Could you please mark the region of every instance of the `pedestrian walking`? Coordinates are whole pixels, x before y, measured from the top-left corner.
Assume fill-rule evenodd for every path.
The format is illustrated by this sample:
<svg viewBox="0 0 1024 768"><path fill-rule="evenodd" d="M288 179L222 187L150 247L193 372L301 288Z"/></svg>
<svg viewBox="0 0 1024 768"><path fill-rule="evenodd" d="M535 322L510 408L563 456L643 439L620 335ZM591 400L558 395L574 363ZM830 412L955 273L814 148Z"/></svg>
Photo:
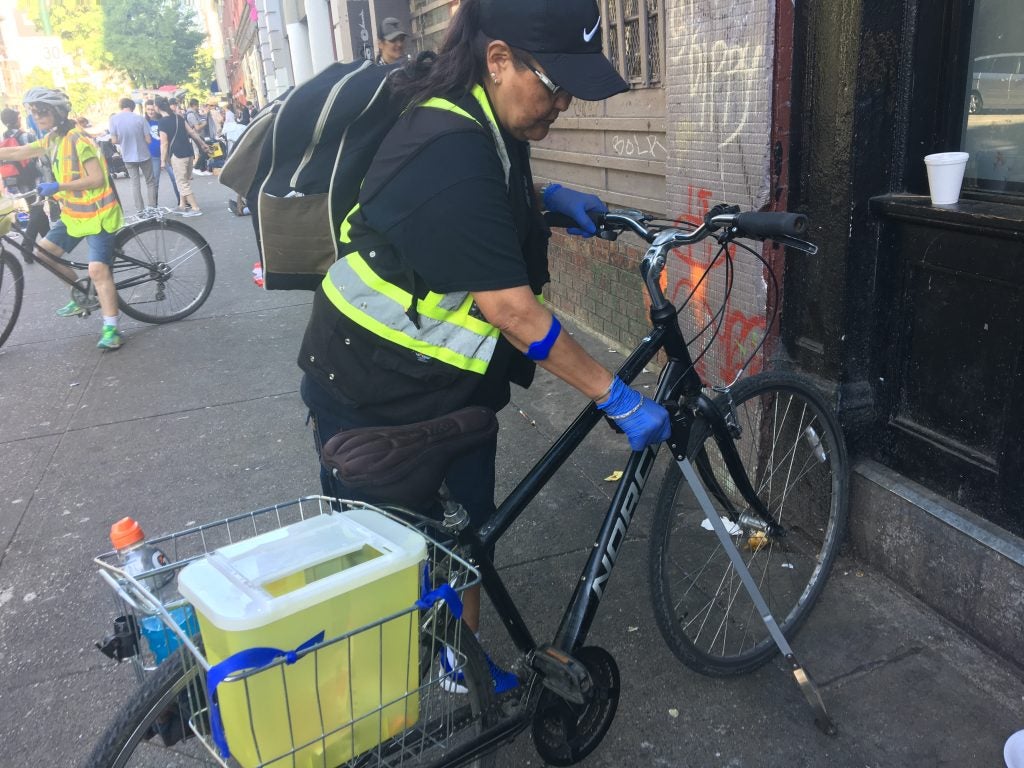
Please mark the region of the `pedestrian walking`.
<svg viewBox="0 0 1024 768"><path fill-rule="evenodd" d="M136 210L141 212L145 206L143 200L142 185L144 180L147 191L146 206L157 207L158 176L154 177L149 146L151 136L147 119L136 112L136 104L131 98L125 97L119 101L120 112L111 117L109 123L110 141L118 147L129 177Z"/></svg>
<svg viewBox="0 0 1024 768"><path fill-rule="evenodd" d="M192 98L189 102L185 115L186 122L204 142L207 138L207 117L200 109L199 99ZM196 144L193 155L193 174L198 175L208 175L206 169L206 153L200 150Z"/></svg>
<svg viewBox="0 0 1024 768"><path fill-rule="evenodd" d="M197 142L203 152L207 151L206 145L188 124L184 118L172 109L171 102L162 97L156 97L155 104L163 115L158 124L161 147L161 167L172 167L180 197L180 204L174 211L184 216L200 216L202 212L192 190L192 180L193 158L192 141Z"/></svg>
<svg viewBox="0 0 1024 768"><path fill-rule="evenodd" d="M149 126L150 135L149 148L154 180L156 184L156 196L159 201L159 182L161 174L161 148L159 132L159 120L161 116L153 99L148 99L144 105L147 122ZM169 166L166 170L174 195L175 206L181 206L180 196L172 170Z"/></svg>

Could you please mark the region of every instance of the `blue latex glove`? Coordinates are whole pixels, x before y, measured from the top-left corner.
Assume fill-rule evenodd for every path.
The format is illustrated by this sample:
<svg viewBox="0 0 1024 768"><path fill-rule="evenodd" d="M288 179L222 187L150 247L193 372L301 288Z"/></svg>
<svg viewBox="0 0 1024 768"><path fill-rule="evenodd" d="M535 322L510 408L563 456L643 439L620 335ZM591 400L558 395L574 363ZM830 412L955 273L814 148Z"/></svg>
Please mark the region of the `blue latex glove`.
<svg viewBox="0 0 1024 768"><path fill-rule="evenodd" d="M639 451L653 444L667 440L670 434L670 424L668 412L661 406L623 383L619 378L614 377L609 396L603 403L598 403L598 408L615 421L627 436L632 450Z"/></svg>
<svg viewBox="0 0 1024 768"><path fill-rule="evenodd" d="M55 182L45 182L38 185L36 191L40 197L46 197L51 196L59 191L59 183Z"/></svg>
<svg viewBox="0 0 1024 768"><path fill-rule="evenodd" d="M542 201L546 210L568 216L574 219L580 226L566 229L568 233L587 238L591 237L598 231L588 212L607 213L607 207L602 200L594 195L580 192L557 184L550 184L545 187L543 192Z"/></svg>

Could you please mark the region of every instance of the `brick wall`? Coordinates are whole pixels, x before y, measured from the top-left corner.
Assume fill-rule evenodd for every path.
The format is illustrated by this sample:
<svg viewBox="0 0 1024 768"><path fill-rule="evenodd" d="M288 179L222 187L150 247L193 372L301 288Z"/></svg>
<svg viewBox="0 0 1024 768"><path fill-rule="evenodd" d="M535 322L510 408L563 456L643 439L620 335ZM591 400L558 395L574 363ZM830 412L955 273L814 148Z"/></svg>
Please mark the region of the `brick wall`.
<svg viewBox="0 0 1024 768"><path fill-rule="evenodd" d="M650 328L644 290L638 269L644 252L637 238L624 236L615 242L586 240L555 231L550 242L549 257L551 281L545 293L547 299L560 314L568 314L581 323L619 345L620 352L632 349Z"/></svg>
<svg viewBox="0 0 1024 768"><path fill-rule="evenodd" d="M699 221L713 203L727 202L748 209L764 208L781 180L771 174L772 94L776 4L762 0L667 0L667 63L665 75L665 206L650 210L683 221ZM765 336L769 301L774 301L763 267L752 255L738 254L731 298L719 325L712 322L722 302L725 273L721 260L715 262L716 247L708 243L674 252L667 268L667 295L678 305L693 294L680 319L688 339L710 324L718 326L718 338L701 365L701 373L715 383L729 381ZM644 292L637 268L644 246L631 236L614 243L587 241L558 234L553 237L550 252L552 282L547 293L553 306L626 348L633 346L648 328ZM712 336L707 330L690 349L695 357ZM756 371L763 356L759 355L750 368ZM760 243L747 243L760 253Z"/></svg>
<svg viewBox="0 0 1024 768"><path fill-rule="evenodd" d="M699 220L712 204L725 202L746 209L761 209L769 201L771 146L775 3L762 0L671 0L667 7L669 28L666 106L668 114L666 184L669 211L685 220ZM712 381L730 381L765 334L768 285L762 265L752 256L738 252L732 293L715 343L702 364L702 373ZM678 303L694 290L694 299L681 318L685 332L691 336L710 322L721 304L725 275L722 261L712 262L717 249L706 241L703 245L677 251L668 264L669 297ZM748 243L760 253L761 244Z"/></svg>

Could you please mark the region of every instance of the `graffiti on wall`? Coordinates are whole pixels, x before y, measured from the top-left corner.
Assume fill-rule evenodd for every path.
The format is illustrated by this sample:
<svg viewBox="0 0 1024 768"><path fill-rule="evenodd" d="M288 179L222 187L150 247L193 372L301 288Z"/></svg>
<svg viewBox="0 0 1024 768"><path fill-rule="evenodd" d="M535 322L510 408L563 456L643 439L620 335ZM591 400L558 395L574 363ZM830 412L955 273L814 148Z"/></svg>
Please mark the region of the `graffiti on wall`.
<svg viewBox="0 0 1024 768"><path fill-rule="evenodd" d="M666 295L677 307L686 302L686 308L680 313L680 322L687 340L696 339L689 349L695 359L715 337L711 349L697 364L698 371L705 380L716 384L731 382L756 349L766 331L765 311L748 306L740 307L730 302L722 309L723 296L721 288L726 280L725 258L715 258L720 246L710 238L698 244L674 249L666 271L670 276ZM710 208L713 193L708 189L689 186L685 211L675 221L680 224L699 225ZM757 355L749 364L747 374L760 370L760 359Z"/></svg>
<svg viewBox="0 0 1024 768"><path fill-rule="evenodd" d="M613 135L611 144L613 152L619 156L658 159L664 160L668 153L658 135L652 134L633 134L624 135Z"/></svg>
<svg viewBox="0 0 1024 768"><path fill-rule="evenodd" d="M569 114L570 117L585 118L598 117L601 113L601 102L585 101L581 99L573 99L570 105Z"/></svg>
<svg viewBox="0 0 1024 768"><path fill-rule="evenodd" d="M766 72L770 74L771 70L763 43L749 39L729 40L708 33L707 17L719 17L718 7L734 12L732 0L711 0L711 10L706 9L707 3L692 3L688 5L689 20L685 28L691 30L689 43L686 49L690 102L697 111L697 126L700 130L713 132L718 138L718 148L724 148L737 141L759 109L755 101L756 95L764 89L763 83ZM735 26L730 29L744 29Z"/></svg>

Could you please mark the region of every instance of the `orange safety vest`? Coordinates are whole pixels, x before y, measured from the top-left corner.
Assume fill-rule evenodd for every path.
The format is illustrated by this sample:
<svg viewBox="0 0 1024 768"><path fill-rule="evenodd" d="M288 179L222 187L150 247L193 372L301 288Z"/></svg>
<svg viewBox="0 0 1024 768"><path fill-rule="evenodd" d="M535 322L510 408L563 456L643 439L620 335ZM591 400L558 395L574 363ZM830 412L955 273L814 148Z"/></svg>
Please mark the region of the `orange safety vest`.
<svg viewBox="0 0 1024 768"><path fill-rule="evenodd" d="M60 191L55 196L62 206L61 218L68 227L69 234L77 236L75 224L106 218L106 214L110 213L119 208L118 199L110 183L105 160L102 153L90 138L77 129L73 129L58 139L60 143L56 151L51 157L55 178L61 185L80 179L84 174L84 169L78 153L78 142L84 141L93 147L97 159L100 164L104 183L102 187L78 191ZM112 231L106 227L98 227L94 225L86 229L102 229ZM113 231L120 228L122 222L118 221Z"/></svg>

